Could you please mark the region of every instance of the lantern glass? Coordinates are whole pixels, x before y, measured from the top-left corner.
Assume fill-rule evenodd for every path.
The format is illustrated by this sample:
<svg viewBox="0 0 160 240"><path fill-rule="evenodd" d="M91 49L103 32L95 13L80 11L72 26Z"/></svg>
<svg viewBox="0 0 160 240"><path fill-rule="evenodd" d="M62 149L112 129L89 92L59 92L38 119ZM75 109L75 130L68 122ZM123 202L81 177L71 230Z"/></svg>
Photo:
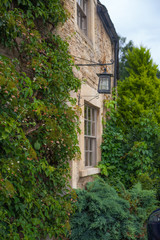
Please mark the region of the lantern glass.
<svg viewBox="0 0 160 240"><path fill-rule="evenodd" d="M100 75L99 78L98 91L99 93L103 93L110 94L111 92L111 76L109 75Z"/></svg>
<svg viewBox="0 0 160 240"><path fill-rule="evenodd" d="M99 90L103 90L108 91L110 90L110 85L109 80L111 80L107 77L100 77L99 82Z"/></svg>
<svg viewBox="0 0 160 240"><path fill-rule="evenodd" d="M96 75L99 77L98 92L98 93L111 94L111 78L112 74L108 74L106 70L106 68L105 68L103 73L99 74Z"/></svg>

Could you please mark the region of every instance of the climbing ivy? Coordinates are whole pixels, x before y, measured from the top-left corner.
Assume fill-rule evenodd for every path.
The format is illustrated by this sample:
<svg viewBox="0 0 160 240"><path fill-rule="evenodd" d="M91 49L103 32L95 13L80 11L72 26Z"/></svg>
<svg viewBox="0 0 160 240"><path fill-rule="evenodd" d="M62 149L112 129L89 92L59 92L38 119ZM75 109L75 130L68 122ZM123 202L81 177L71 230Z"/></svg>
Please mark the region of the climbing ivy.
<svg viewBox="0 0 160 240"><path fill-rule="evenodd" d="M72 192L68 181L70 174L69 161L75 158L79 152L77 134L79 132L78 117L78 111L76 107L76 100L70 96L70 91L78 91L80 85L80 81L74 77L72 70L73 62L68 50L68 44L59 37L53 33L57 25L64 22L67 18L67 14L63 7L63 2L56 0L26 0L5 0L0 3L0 44L6 54L0 54L0 192L0 238L5 240L34 239L40 239L46 237L47 235L57 237L61 239L69 227L68 216L73 210L71 206L71 198Z"/></svg>

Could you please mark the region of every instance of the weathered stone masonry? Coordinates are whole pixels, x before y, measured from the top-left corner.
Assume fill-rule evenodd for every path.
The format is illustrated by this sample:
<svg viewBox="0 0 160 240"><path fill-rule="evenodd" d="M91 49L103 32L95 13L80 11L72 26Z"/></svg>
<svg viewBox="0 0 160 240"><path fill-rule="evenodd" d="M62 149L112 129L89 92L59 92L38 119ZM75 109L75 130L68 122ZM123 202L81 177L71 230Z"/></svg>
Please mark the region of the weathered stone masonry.
<svg viewBox="0 0 160 240"><path fill-rule="evenodd" d="M63 27L59 28L58 33L62 38L67 40L69 44L69 49L74 59L76 64L83 63L81 64L88 63L86 60L98 63L109 63L112 58L114 60L114 64L107 67L108 72L113 74L111 86L116 88L116 83L118 76L118 37L115 30L114 26L110 18L107 10L99 1L93 0L87 0L88 7L87 18L87 35L78 27L77 22L77 0L66 0L65 5L70 15L70 17ZM98 84L98 80L97 73L103 72L104 67L96 66L92 67L82 66L79 70L73 69L75 76L82 80L82 87L79 93L81 97L80 100L80 105L82 110L82 114L80 118L81 126L81 133L79 137L79 144L81 151L81 160L76 160L72 162L72 181L71 183L73 188L84 187L87 181L92 181L92 175L96 174L100 171L95 166L101 159L101 154L100 147L102 139L102 118L105 114L104 103L104 99L107 97L103 94L100 94L98 100L97 98L91 99L94 97L86 97L89 96L95 96L97 93ZM97 112L96 135L96 164L93 166L87 167L85 165L84 122L84 105L86 104L95 108ZM78 101L78 94L77 97L77 103Z"/></svg>

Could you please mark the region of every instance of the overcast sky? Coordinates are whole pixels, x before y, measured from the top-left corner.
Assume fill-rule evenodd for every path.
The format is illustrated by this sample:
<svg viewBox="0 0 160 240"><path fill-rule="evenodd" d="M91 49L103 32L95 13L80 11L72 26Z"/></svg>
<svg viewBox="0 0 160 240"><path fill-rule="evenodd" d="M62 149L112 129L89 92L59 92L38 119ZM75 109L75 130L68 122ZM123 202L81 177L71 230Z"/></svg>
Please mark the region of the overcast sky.
<svg viewBox="0 0 160 240"><path fill-rule="evenodd" d="M119 35L127 38L127 41L132 40L135 46L139 47L141 45L150 49L151 55L153 60L157 65L160 70L160 0L100 0L101 3L106 6L108 12L118 34Z"/></svg>

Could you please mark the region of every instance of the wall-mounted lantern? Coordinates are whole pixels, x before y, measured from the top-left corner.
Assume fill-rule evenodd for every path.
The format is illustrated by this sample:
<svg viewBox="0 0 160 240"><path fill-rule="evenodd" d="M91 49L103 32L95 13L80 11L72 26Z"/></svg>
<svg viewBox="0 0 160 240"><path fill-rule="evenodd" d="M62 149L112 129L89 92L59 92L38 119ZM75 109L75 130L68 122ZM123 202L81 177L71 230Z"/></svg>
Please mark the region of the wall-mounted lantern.
<svg viewBox="0 0 160 240"><path fill-rule="evenodd" d="M111 76L114 76L111 74L107 73L107 72L106 68L105 68L103 73L97 74L98 78L99 76L98 91L97 89L98 93L108 94L111 94ZM111 59L111 63L107 63L103 64L99 63L89 64L75 64L78 66L102 66L111 65L115 62L112 60Z"/></svg>
<svg viewBox="0 0 160 240"><path fill-rule="evenodd" d="M114 76L111 74L107 73L107 72L106 68L105 68L103 73L97 74L98 78L99 76L98 91L97 89L98 93L108 94L111 94L111 76Z"/></svg>
<svg viewBox="0 0 160 240"><path fill-rule="evenodd" d="M101 94L111 94L111 76L113 76L113 74L111 74L107 73L107 72L106 68L105 68L103 73L100 73L96 75L99 77L99 80L97 92ZM75 64L78 66L104 66L111 65L115 62L112 60L111 59L111 63L107 63L103 64L99 63L87 64ZM78 98L78 104L80 107L80 99L81 97L79 93ZM96 96L92 96L94 97L90 100L88 101L94 100L92 99L97 98L97 94ZM86 96L84 97L88 97L90 96Z"/></svg>

